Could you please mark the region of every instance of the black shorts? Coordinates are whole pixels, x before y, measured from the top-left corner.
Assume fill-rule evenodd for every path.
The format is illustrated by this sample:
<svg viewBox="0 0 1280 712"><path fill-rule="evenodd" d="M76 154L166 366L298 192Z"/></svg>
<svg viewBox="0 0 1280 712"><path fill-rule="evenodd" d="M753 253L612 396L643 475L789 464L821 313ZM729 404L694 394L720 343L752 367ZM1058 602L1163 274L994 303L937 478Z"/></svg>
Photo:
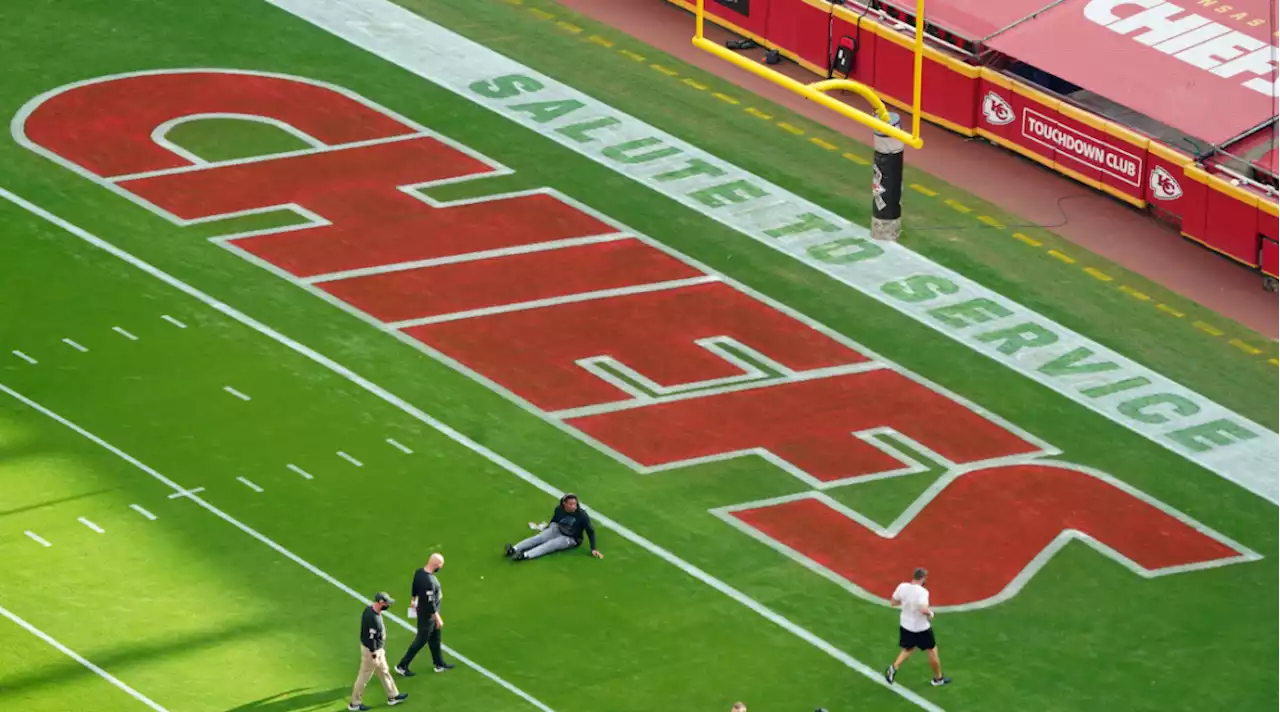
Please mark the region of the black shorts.
<svg viewBox="0 0 1280 712"><path fill-rule="evenodd" d="M900 648L905 649L911 649L930 650L936 647L936 644L932 627L918 632L910 631L900 626L900 634L899 638Z"/></svg>

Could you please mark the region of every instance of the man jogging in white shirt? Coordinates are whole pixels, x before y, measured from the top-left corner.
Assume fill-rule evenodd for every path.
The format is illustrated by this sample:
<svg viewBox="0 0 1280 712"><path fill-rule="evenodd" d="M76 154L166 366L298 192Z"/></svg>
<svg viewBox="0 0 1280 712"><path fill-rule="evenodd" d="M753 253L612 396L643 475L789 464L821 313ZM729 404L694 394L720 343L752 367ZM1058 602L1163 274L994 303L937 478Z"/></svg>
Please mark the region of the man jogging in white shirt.
<svg viewBox="0 0 1280 712"><path fill-rule="evenodd" d="M901 650L896 660L885 672L885 680L893 685L899 667L918 649L926 651L934 675L931 681L932 686L941 686L951 683L951 678L943 676L934 636L930 622L934 614L929 605L929 592L924 586L928 572L923 568L916 568L913 573L912 581L899 584L892 595L891 605L895 607L901 606L899 642Z"/></svg>

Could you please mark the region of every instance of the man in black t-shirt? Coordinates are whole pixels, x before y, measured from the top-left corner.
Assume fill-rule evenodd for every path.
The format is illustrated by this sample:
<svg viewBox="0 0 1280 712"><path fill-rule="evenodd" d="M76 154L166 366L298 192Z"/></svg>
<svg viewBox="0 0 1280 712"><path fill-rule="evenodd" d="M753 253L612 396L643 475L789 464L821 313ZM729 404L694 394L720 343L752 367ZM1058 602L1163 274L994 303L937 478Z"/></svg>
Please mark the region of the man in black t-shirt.
<svg viewBox="0 0 1280 712"><path fill-rule="evenodd" d="M554 511L551 520L543 525L530 525L542 531L514 545L509 544L505 545L505 554L514 560L519 561L537 558L544 555L579 546L585 533L590 543L591 555L596 558L603 558L603 554L596 547L596 533L589 517L574 493L568 493L563 496Z"/></svg>
<svg viewBox="0 0 1280 712"><path fill-rule="evenodd" d="M397 673L408 678L416 674L408 667L424 645L429 646L433 661L435 672L443 672L455 668L444 660L442 653L441 631L443 622L439 612L442 596L441 584L435 575L444 565L444 556L434 552L430 557L425 567L415 571L411 589L410 618L416 615L418 622L417 635L395 668Z"/></svg>
<svg viewBox="0 0 1280 712"><path fill-rule="evenodd" d="M361 712L371 709L363 703L363 695L370 677L376 674L388 698L388 705L395 706L406 700L408 695L398 691L387 667L385 655L385 626L380 614L395 602L388 594L381 592L375 595L372 605L365 608L362 615L360 635L361 649L361 666L352 694L351 701L347 708L351 712Z"/></svg>

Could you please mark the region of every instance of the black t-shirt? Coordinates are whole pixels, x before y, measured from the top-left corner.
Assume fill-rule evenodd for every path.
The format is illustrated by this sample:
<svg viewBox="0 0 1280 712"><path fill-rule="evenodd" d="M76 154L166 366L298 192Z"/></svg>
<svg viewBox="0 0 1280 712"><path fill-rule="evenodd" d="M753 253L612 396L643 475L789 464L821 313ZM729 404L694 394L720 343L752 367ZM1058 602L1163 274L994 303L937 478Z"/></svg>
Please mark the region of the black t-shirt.
<svg viewBox="0 0 1280 712"><path fill-rule="evenodd" d="M557 526L562 534L581 542L584 531L587 535L592 550L597 549L595 531L590 519L583 507L579 504L576 510L570 513L565 510L562 505L557 505L551 519L551 526Z"/></svg>
<svg viewBox="0 0 1280 712"><path fill-rule="evenodd" d="M376 651L383 648L385 643L385 625L379 613L371 606L367 606L363 611L360 635L361 644L370 651Z"/></svg>
<svg viewBox="0 0 1280 712"><path fill-rule="evenodd" d="M431 616L439 611L441 599L441 587L437 578L422 567L415 572L412 585L412 596L417 599L417 611L419 617Z"/></svg>

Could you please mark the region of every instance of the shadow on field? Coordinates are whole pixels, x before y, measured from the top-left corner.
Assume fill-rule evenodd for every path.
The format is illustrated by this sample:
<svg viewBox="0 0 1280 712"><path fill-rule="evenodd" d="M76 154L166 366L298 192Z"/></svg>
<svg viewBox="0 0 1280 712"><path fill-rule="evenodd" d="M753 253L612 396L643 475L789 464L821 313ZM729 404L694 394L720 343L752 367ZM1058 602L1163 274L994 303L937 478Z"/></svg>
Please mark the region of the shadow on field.
<svg viewBox="0 0 1280 712"><path fill-rule="evenodd" d="M303 687L274 695L226 710L225 712L306 712L316 709L333 707L335 702L346 702L346 695L350 690L345 686L322 691L306 692Z"/></svg>

